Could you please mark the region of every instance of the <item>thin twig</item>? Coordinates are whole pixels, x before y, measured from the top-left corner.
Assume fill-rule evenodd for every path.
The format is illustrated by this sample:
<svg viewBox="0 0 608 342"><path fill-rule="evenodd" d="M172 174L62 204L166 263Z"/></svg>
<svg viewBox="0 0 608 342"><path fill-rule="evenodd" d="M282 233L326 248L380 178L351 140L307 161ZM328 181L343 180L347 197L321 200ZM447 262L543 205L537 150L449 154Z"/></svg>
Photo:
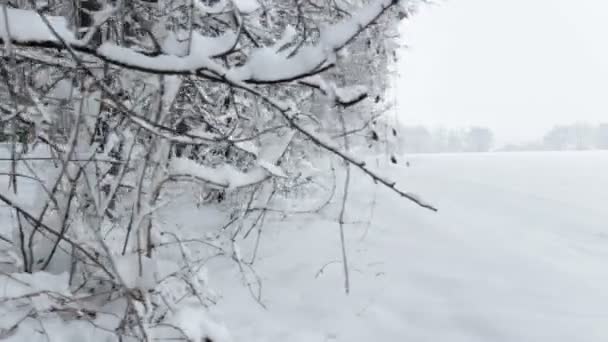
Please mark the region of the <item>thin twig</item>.
<svg viewBox="0 0 608 342"><path fill-rule="evenodd" d="M347 161L344 161L345 170L346 174L345 177L343 195L340 213L338 221L339 223L341 248L343 269L344 273L344 281L345 293L349 295L350 289L350 282L349 271L345 240L344 231L345 219L346 205L348 198L351 174L350 165ZM339 113L339 118L342 128L345 133L346 127L343 115L343 113ZM344 146L347 152L349 149L349 144L348 135L343 135Z"/></svg>

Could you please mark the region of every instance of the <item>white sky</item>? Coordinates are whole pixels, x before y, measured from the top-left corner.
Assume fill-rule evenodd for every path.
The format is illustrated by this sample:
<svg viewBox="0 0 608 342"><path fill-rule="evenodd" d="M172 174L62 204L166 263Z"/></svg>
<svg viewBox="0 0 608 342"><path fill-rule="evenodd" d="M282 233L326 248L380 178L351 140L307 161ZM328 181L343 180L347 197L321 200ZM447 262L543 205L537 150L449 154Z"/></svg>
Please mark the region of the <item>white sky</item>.
<svg viewBox="0 0 608 342"><path fill-rule="evenodd" d="M425 5L417 15L403 25L404 42L410 47L401 54L399 70L400 76L396 86L399 116L402 121L411 124L444 125L448 127L462 127L475 124L488 126L494 130L499 143L518 142L539 137L554 124L587 121L591 122L608 121L608 0L448 0L432 6Z"/></svg>

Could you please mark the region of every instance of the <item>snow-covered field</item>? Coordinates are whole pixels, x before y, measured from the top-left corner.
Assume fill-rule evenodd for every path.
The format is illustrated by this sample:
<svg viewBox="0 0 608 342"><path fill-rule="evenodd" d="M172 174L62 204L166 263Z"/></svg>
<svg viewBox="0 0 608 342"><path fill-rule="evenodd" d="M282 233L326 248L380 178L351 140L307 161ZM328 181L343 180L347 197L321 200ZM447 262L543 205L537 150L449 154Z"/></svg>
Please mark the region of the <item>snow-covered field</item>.
<svg viewBox="0 0 608 342"><path fill-rule="evenodd" d="M349 297L343 293L341 264L326 264L340 259L338 226L333 217L314 219L302 216L275 223L268 222L261 246L261 258L256 267L263 279L265 310L254 302L245 288L233 287L236 272L211 281L224 297L214 309L232 331L236 341L344 342L383 341L608 341L608 152L578 152L574 153L526 153L427 155L410 156L411 168L394 168L389 171L404 187L415 190L440 208L438 214L422 210L382 189L373 190L371 183L357 176L355 193L349 207L348 247L353 288ZM374 211L369 207L375 197L377 201Z"/></svg>
<svg viewBox="0 0 608 342"><path fill-rule="evenodd" d="M212 259L208 264L210 284L220 297L217 305L211 308L211 316L227 325L235 342L287 342L514 341L608 341L608 152L555 153L527 153L420 155L408 156L411 166L386 167L385 172L397 180L401 187L417 193L440 209L438 214L422 209L379 187L355 171L351 198L347 208L347 245L351 276L351 294L344 294L336 204L318 215L302 214L285 217L270 214L266 219L255 269L262 280L262 306L253 299L235 264L225 258ZM222 222L209 211L179 203L168 209L175 224L196 236L202 225L221 227ZM252 252L244 245L241 253L246 257Z"/></svg>

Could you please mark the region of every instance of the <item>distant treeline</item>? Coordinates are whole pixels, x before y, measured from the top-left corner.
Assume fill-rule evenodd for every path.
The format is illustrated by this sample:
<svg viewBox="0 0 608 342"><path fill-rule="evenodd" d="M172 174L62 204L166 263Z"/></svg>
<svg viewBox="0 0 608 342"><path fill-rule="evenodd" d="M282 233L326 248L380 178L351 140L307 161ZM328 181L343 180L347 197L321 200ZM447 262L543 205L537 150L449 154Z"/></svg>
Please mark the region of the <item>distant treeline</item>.
<svg viewBox="0 0 608 342"><path fill-rule="evenodd" d="M471 127L464 129L438 128L430 129L424 126L399 126L401 148L407 153L430 153L463 152L512 151L543 151L576 150L608 149L608 123L593 125L585 123L577 123L569 125L556 125L536 141L518 144L510 144L502 146L495 146L493 131L486 127Z"/></svg>
<svg viewBox="0 0 608 342"><path fill-rule="evenodd" d="M430 153L453 152L486 152L491 150L494 144L494 135L492 131L485 127L472 127L465 129L449 129L445 128L429 129L423 126L402 126L398 129L400 138L400 144L404 151L410 153Z"/></svg>
<svg viewBox="0 0 608 342"><path fill-rule="evenodd" d="M498 150L507 151L546 150L552 151L567 150L583 150L608 149L608 123L602 123L598 125L594 125L585 123L576 123L568 125L557 125L550 129L540 140L521 144L510 144L502 147Z"/></svg>

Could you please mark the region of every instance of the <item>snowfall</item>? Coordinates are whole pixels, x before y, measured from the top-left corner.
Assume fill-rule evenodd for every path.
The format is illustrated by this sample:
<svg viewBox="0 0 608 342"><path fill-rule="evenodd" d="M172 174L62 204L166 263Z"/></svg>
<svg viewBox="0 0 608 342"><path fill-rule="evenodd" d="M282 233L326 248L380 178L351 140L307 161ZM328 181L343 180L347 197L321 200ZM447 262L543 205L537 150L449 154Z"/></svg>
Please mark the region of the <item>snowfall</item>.
<svg viewBox="0 0 608 342"><path fill-rule="evenodd" d="M254 300L235 263L219 258L208 263L209 283L217 295L217 304L210 307L209 316L226 327L235 342L281 342L514 341L599 341L608 339L608 152L532 152L528 153L504 153L400 156L398 166L381 159L377 166L401 187L416 193L438 208L438 213L422 209L377 185L355 170L353 185L347 207L346 243L350 273L350 294L344 294L338 216L339 200L317 214L268 215L263 230L255 268L263 286L261 304ZM184 234L204 234L204 227L223 225L207 209L196 207L190 197L184 195L167 209L167 223ZM245 243L241 254L248 257L252 252ZM11 220L5 207L0 219ZM0 222L1 230L7 230L9 222Z"/></svg>

